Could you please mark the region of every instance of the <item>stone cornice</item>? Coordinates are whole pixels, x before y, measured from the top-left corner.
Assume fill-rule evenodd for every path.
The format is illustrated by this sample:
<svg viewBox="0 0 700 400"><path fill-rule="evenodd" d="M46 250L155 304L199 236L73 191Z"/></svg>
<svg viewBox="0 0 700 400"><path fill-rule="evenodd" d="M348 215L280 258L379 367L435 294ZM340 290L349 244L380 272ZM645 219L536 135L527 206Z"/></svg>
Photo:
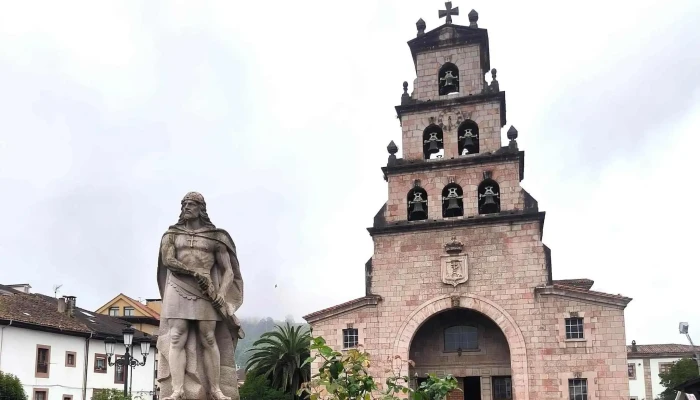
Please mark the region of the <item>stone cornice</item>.
<svg viewBox="0 0 700 400"><path fill-rule="evenodd" d="M485 93L465 96L461 96L453 98L440 100L430 100L426 101L412 100L405 104L395 106L399 120L404 114L416 112L420 112L433 110L438 111L447 107L472 104L489 102L490 101L500 101L500 114L501 128L506 124L506 108L505 91L495 93Z"/></svg>
<svg viewBox="0 0 700 400"><path fill-rule="evenodd" d="M524 165L525 151L511 150L507 147L503 147L493 153L486 153L473 155L461 156L455 158L431 160L411 160L397 159L395 164L386 166L381 168L383 172L385 180L391 175L401 174L415 172L423 172L440 170L477 165L491 164L500 162L515 161L519 161L519 179L521 182L524 178Z"/></svg>
<svg viewBox="0 0 700 400"><path fill-rule="evenodd" d="M518 210L513 212L503 212L496 214L480 215L457 219L424 220L420 221L404 221L388 223L384 225L371 227L367 229L371 236L387 234L403 233L430 230L442 230L481 225L536 221L540 221L540 239L542 235L542 229L544 224L545 212L531 212Z"/></svg>
<svg viewBox="0 0 700 400"><path fill-rule="evenodd" d="M309 323L313 323L333 317L354 310L370 306L376 306L381 299L381 296L375 295L368 295L363 297L356 299L308 314L302 317Z"/></svg>
<svg viewBox="0 0 700 400"><path fill-rule="evenodd" d="M575 289L575 288L554 284L555 285L540 286L535 288L535 293L541 296L557 296L587 302L617 307L624 309L632 299L627 297L599 292Z"/></svg>

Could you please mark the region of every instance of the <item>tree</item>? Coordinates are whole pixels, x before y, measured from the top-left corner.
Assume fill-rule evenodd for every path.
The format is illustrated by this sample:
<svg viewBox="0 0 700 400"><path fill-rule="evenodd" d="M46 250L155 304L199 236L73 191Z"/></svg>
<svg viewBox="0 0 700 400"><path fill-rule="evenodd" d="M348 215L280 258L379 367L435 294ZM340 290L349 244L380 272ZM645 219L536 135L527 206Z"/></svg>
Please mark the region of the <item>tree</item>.
<svg viewBox="0 0 700 400"><path fill-rule="evenodd" d="M668 371L669 372L658 374L661 379L661 384L667 389L658 397L662 400L673 400L676 396L676 392L672 388L688 380L699 376L698 366L695 360L690 358L684 358L675 362Z"/></svg>
<svg viewBox="0 0 700 400"><path fill-rule="evenodd" d="M261 375L250 374L246 376L245 381L239 390L240 398L242 400L293 400L294 396L293 394L282 392L271 387L267 378Z"/></svg>
<svg viewBox="0 0 700 400"><path fill-rule="evenodd" d="M304 360L308 359L311 338L308 330L300 326L293 327L287 323L284 327L277 325L274 330L263 334L254 344L254 348L249 351L253 353L248 362L245 372L263 376L270 380L272 387L287 393L296 393L303 383L309 379L310 371L308 366L303 366Z"/></svg>
<svg viewBox="0 0 700 400"><path fill-rule="evenodd" d="M27 396L19 379L15 375L4 373L0 371L0 399L5 400L27 400Z"/></svg>

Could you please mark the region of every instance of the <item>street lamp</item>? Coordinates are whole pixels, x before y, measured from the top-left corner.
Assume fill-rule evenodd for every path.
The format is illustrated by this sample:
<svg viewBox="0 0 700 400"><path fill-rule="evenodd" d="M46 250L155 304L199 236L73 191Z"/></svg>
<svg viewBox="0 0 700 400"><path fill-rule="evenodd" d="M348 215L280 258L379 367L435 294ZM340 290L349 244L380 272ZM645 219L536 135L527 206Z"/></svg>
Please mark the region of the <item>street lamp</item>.
<svg viewBox="0 0 700 400"><path fill-rule="evenodd" d="M105 338L105 349L108 359L108 365L113 366L118 365L124 369L124 397L128 396L128 373L129 367L144 366L148 355L150 351L150 340L147 336L139 341L141 353L143 357L143 361L141 362L134 358L129 351L133 344L134 332L135 331L130 325L122 331L123 337L123 342L125 346L125 352L123 357L112 362L110 358L114 355L116 340L111 337Z"/></svg>
<svg viewBox="0 0 700 400"><path fill-rule="evenodd" d="M697 350L689 334L689 324L686 322L680 322L679 325L679 333L681 334L685 334L691 346L692 346L695 353L695 356L699 371L700 371L700 355Z"/></svg>

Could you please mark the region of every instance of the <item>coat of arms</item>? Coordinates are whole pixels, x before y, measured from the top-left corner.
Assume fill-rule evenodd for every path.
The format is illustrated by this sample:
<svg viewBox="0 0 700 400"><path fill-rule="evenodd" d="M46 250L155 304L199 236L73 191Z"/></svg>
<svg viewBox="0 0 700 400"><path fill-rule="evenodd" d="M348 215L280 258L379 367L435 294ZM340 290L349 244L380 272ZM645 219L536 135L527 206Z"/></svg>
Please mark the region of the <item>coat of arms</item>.
<svg viewBox="0 0 700 400"><path fill-rule="evenodd" d="M451 242L445 245L445 249L448 255L442 257L442 281L446 284L451 285L455 287L460 284L466 282L468 278L468 266L466 254L462 254L463 244L457 241L455 236L453 237Z"/></svg>

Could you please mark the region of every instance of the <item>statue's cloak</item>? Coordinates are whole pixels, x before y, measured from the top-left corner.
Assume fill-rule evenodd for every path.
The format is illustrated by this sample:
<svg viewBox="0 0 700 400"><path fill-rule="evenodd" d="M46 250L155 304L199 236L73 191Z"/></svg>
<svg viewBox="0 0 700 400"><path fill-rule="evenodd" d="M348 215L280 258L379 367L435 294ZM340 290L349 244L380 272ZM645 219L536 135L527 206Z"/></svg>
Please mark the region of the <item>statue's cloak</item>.
<svg viewBox="0 0 700 400"><path fill-rule="evenodd" d="M234 242L225 230L216 228L212 224L211 229L197 232L193 234L185 230L179 225L174 225L169 228L163 236L170 235L183 235L206 238L219 242L226 246L229 256L233 274L228 290L222 294L226 303L222 310L235 320L233 313L240 307L243 301L243 282ZM242 331L233 327L222 320L217 322L215 334L220 354L220 385L223 393L235 400L239 400L236 365L234 359L235 349L239 336L242 337ZM192 323L190 329L185 347L186 355L186 366L184 387L186 399L207 399L210 386L204 368L204 363L202 349L199 343L197 327ZM168 320L161 317L157 343L159 355L158 374L158 380L160 387L160 399L172 395L172 386L169 362L170 337ZM168 274L172 273L164 264L159 250L157 277L159 289L162 299L164 294ZM217 262L212 269L211 278L212 283L217 292L222 283L224 269Z"/></svg>

